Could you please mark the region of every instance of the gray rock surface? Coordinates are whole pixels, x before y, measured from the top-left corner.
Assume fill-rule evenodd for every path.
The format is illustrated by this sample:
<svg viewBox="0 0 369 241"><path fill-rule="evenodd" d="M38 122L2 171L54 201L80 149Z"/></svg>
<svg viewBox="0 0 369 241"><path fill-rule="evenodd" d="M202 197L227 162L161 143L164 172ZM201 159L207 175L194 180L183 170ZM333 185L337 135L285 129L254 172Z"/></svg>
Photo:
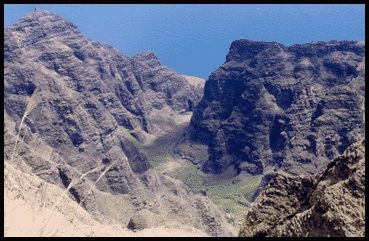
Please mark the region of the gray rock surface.
<svg viewBox="0 0 369 241"><path fill-rule="evenodd" d="M275 166L291 173L315 173L325 167L330 159L343 152L348 146L356 141L359 134L364 132L365 68L365 42L351 41L334 41L295 45L287 47L275 42L258 42L247 40L239 40L232 43L225 62L219 69L212 73L205 85L203 97L194 110L189 129L189 135L191 140L208 146L209 158L203 163L202 168L204 172L221 173L230 168L236 168L239 173L262 174L266 166Z"/></svg>
<svg viewBox="0 0 369 241"><path fill-rule="evenodd" d="M247 237L252 236L256 237L267 236L309 236L318 237L365 236L365 140L360 140L359 142L352 145L342 154L329 163L326 169L320 173L314 176L298 176L285 173L279 173L265 188L247 213L245 221L238 235Z"/></svg>
<svg viewBox="0 0 369 241"><path fill-rule="evenodd" d="M135 231L144 229L154 225L158 218L155 214L146 209L144 209L135 213L131 218L127 226L127 228Z"/></svg>
<svg viewBox="0 0 369 241"><path fill-rule="evenodd" d="M128 57L111 47L85 38L74 24L48 11L35 10L4 30L4 116L5 120L4 133L4 161L26 173L33 173L47 182L58 185L76 202L101 223L115 223L126 227L132 217L141 210L145 209L162 218L163 222L149 223L146 226L175 222L185 225L195 226L211 235L228 236L234 232L227 224L223 215L215 205L208 205L210 215L215 221L208 224L201 210L192 204L199 199L180 182L155 171L151 168L150 159L141 148L168 130L177 129L176 121L181 120L182 114L188 113L201 97L201 85L190 83L186 77L178 74L161 65L157 57L151 52L140 53L132 57ZM173 125L156 121L157 112L170 113L161 117ZM170 215L175 211L177 215Z"/></svg>

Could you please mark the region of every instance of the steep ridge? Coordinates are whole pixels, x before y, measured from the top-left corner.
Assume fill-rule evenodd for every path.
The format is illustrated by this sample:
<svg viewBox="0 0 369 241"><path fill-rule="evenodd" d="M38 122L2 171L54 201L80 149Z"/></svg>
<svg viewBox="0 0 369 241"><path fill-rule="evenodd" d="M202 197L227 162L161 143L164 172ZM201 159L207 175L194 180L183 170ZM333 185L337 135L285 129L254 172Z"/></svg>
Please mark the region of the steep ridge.
<svg viewBox="0 0 369 241"><path fill-rule="evenodd" d="M359 142L352 145L342 154L329 163L327 168L316 176L296 176L285 173L280 173L271 181L260 195L247 213L245 222L239 233L240 236L311 236L315 237L340 236L365 236L365 140L360 140Z"/></svg>
<svg viewBox="0 0 369 241"><path fill-rule="evenodd" d="M364 132L365 68L365 42L353 41L335 41L293 45L288 47L276 42L259 42L247 40L239 40L232 43L225 62L219 69L212 73L205 85L203 97L194 110L188 133L190 139L188 148L181 154L194 162L202 164L202 171L217 174L227 172L236 174L245 173L253 175L263 174L266 167L270 166L292 173L315 173L326 166L330 159L344 151L348 146L356 141L359 134ZM190 155L194 152L207 152L208 156L199 159Z"/></svg>
<svg viewBox="0 0 369 241"><path fill-rule="evenodd" d="M83 236L90 237L100 236L125 237L158 236L156 237L175 236L184 237L203 236L207 236L207 234L188 226L178 224L174 225L147 229L134 232L116 224L102 224L98 222L80 206L70 198L63 199L63 205L60 205L53 209L53 205L58 198L63 194L63 189L55 185L44 181L32 173L25 173L18 170L8 163L5 163L4 183L5 188L4 197L4 236L9 237L39 236L68 237L74 236L79 237Z"/></svg>
<svg viewBox="0 0 369 241"><path fill-rule="evenodd" d="M210 76L207 82L195 77L177 74L161 64L153 52L142 52L130 58L111 47L85 38L74 24L48 11L36 10L4 30L4 138L5 182L8 201L13 204L42 210L31 214L45 221L45 215L53 214L60 223L71 222L62 233L70 232L74 235L92 235L135 236L129 229L145 235L165 227L178 234L190 232L194 235L227 236L235 235L235 229L227 222L225 216L239 226L237 213L256 199L240 232L240 236L363 236L365 173L363 144L355 145L330 164L330 160L341 153L364 133L365 69L365 42L351 41L335 41L298 45L287 47L275 42L260 42L241 40L233 42L224 64ZM38 230L36 224L34 233L29 226L27 235L64 236L51 225L48 232ZM8 233L14 234L23 229L15 225L8 225ZM181 158L187 159L202 167L202 173ZM34 203L39 200L48 202L45 207ZM208 198L215 198L216 202L223 212ZM296 175L320 173L314 176ZM25 184L28 177L32 182Z"/></svg>
<svg viewBox="0 0 369 241"><path fill-rule="evenodd" d="M201 97L201 84L190 82L187 77L178 74L161 65L156 56L150 52L140 53L132 57L128 57L111 47L90 40L84 37L75 25L58 16L47 11L36 10L4 30L4 116L5 120L4 133L4 161L25 173L34 174L48 183L59 186L65 190L62 196L54 204L55 208L62 204L65 198L71 198L87 211L99 222L105 224L117 224L134 229L139 229L162 226L173 223L192 226L212 236L228 236L234 233L234 229L229 226L220 210L207 198L199 194L195 194L179 181L152 169L149 157L142 147L149 144L159 136L173 130L184 123ZM168 114L160 117L167 122L158 121L158 114L161 111ZM131 223L140 223L140 217L145 217L146 223L135 226Z"/></svg>

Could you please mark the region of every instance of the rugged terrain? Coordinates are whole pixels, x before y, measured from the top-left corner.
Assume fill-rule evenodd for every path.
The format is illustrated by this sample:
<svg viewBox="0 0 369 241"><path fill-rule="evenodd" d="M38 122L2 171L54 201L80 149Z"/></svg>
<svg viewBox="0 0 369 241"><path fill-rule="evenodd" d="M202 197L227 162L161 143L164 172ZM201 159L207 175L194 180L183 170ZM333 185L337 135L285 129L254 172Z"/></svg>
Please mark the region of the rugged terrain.
<svg viewBox="0 0 369 241"><path fill-rule="evenodd" d="M195 193L178 180L153 168L155 158L161 160L163 156L152 156L150 147L158 137L175 131L188 123L192 109L201 97L203 84L201 79L180 75L161 65L157 57L151 52L140 53L132 57L128 57L111 47L85 38L75 25L60 17L47 11L35 10L4 30L4 115L5 121L4 132L4 158L6 166L14 168L26 174L37 176L47 183L62 188L65 192L55 202L53 208L62 206L70 199L74 201L102 225L118 225L128 229L137 230L174 224L195 227L202 232L212 236L227 236L235 234L235 230L227 223L223 214L205 195Z"/></svg>
<svg viewBox="0 0 369 241"><path fill-rule="evenodd" d="M4 92L5 236L63 236L67 235L86 236L235 236L247 210L251 209L240 232L241 236L302 236L307 235L362 236L365 173L363 144L356 145L329 164L331 160L364 135L365 42L349 41L320 42L287 47L275 42L260 42L241 40L233 42L224 64L205 81L199 78L181 75L160 64L159 59L151 52L144 52L130 57L111 47L85 38L74 24L48 11L35 10L4 30ZM24 222L19 223L20 213L24 213Z"/></svg>
<svg viewBox="0 0 369 241"><path fill-rule="evenodd" d="M342 154L329 163L326 169L317 175L313 176L298 176L285 173L280 173L271 181L260 195L247 213L245 222L239 233L240 236L253 236L257 237L270 236L311 236L315 237L352 236L352 237L365 236L365 140L360 140L359 142L352 145Z"/></svg>
<svg viewBox="0 0 369 241"><path fill-rule="evenodd" d="M165 226L149 228L142 230L134 231L128 230L121 225L117 224L103 224L98 222L87 212L73 200L69 198L60 199L65 195L65 190L62 188L44 181L32 173L25 173L16 169L7 163L5 163L6 166L4 176L5 191L4 194L4 236L15 236L19 237L30 236L47 236L58 237L63 236L67 237L74 236L78 237L83 236L92 237L96 236L131 237L154 236L163 237L172 236L207 236L209 235L192 227L178 223L166 224ZM54 205L58 202L62 202L62 205Z"/></svg>
<svg viewBox="0 0 369 241"><path fill-rule="evenodd" d="M203 97L194 110L188 134L191 142L181 149L184 156L201 165L203 171L217 174L228 173L230 178L241 173L255 175L264 174L267 167L274 167L291 173L302 174L315 173L325 167L330 160L342 152L351 144L357 141L358 134L364 132L365 68L365 42L353 41L336 41L299 44L288 47L276 42L259 42L247 40L237 40L232 43L225 63L212 73L205 85ZM193 157L194 153L198 153L199 158Z"/></svg>

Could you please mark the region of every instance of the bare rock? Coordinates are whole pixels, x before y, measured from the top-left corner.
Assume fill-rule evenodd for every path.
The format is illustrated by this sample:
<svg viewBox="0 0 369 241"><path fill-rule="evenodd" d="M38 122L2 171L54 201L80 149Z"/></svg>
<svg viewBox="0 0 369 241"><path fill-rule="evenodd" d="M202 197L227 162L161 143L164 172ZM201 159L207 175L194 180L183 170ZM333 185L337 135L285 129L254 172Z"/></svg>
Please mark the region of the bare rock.
<svg viewBox="0 0 369 241"><path fill-rule="evenodd" d="M245 222L239 232L239 236L312 236L314 237L365 236L365 140L360 140L359 142L352 145L342 154L329 163L324 172L314 176L307 176L303 177L284 174L277 175L267 186L255 202L247 213Z"/></svg>
<svg viewBox="0 0 369 241"><path fill-rule="evenodd" d="M131 218L127 226L128 229L135 230L135 231L140 230L154 226L157 222L157 218L155 214L150 211L146 209L144 209L135 213Z"/></svg>
<svg viewBox="0 0 369 241"><path fill-rule="evenodd" d="M215 221L208 223L202 221L203 211L200 206L192 206L196 196L183 183L168 176L158 174L150 165L150 158L144 150L144 145L151 140L182 125L187 122L193 108L201 98L202 86L199 79L191 80L161 65L157 57L151 52L140 53L132 57L128 57L111 47L85 38L74 24L48 11L35 10L4 30L4 140L4 162L38 177L45 181L61 188L67 198L86 210L93 218L102 223L127 224L134 230L172 222L196 227L211 235L231 235L225 221L218 207L208 205L209 215ZM60 201L56 206L64 204ZM165 118L169 122L162 122Z"/></svg>
<svg viewBox="0 0 369 241"><path fill-rule="evenodd" d="M212 73L205 84L203 97L194 110L189 129L190 140L207 145L209 157L202 164L203 171L217 174L223 172L230 166L234 166L238 171L253 174L262 174L267 166L274 166L290 173L299 173L312 174L324 169L330 160L345 150L348 146L357 141L357 135L364 132L365 70L365 44L357 41L334 41L295 45L288 47L276 42L261 42L246 40L237 40L232 43L225 63Z"/></svg>

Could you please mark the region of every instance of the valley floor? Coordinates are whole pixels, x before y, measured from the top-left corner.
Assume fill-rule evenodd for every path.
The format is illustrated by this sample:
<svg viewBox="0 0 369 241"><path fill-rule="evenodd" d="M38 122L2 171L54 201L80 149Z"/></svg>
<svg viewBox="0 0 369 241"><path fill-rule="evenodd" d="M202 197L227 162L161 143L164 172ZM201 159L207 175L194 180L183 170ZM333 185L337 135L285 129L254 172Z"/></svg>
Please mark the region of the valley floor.
<svg viewBox="0 0 369 241"><path fill-rule="evenodd" d="M145 152L149 158L153 167L158 172L170 176L183 182L189 188L196 193L200 192L208 196L226 215L228 222L237 229L241 226L244 220L244 214L251 204L247 197L251 196L257 188L261 181L264 175L239 175L232 178L228 178L229 173L218 175L206 174L200 171L200 166L195 164L188 160L180 157L177 152L177 145L183 142L185 132L189 122L189 118L188 121L184 122L175 129L152 140L150 144L144 147ZM274 168L269 168L266 173L270 172Z"/></svg>

